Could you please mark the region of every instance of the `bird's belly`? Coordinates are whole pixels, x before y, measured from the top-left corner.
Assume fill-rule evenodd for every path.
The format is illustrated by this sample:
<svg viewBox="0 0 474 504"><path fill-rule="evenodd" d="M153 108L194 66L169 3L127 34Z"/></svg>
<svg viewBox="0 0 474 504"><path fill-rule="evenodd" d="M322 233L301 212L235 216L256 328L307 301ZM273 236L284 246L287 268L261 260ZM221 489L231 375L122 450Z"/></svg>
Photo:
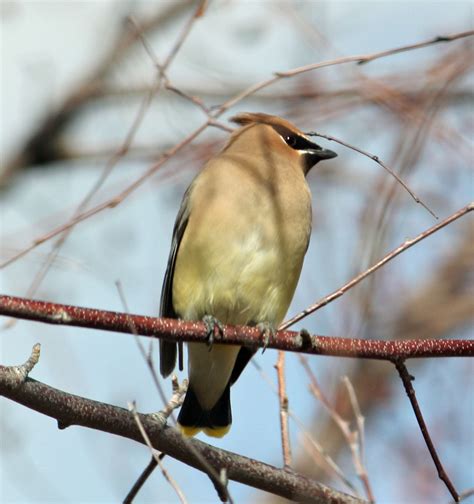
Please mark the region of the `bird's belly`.
<svg viewBox="0 0 474 504"><path fill-rule="evenodd" d="M290 246L282 251L282 247L262 239L261 233L255 232L237 240L229 241L224 249L220 245L214 250L207 248L205 256L197 250L193 253L200 258L182 265L183 271L176 275L173 290L173 298L181 301L175 307L181 317L187 319L200 319L205 315L213 315L225 324L242 325L263 322L268 322L275 326L281 322L289 306L300 273L304 250L295 250Z"/></svg>

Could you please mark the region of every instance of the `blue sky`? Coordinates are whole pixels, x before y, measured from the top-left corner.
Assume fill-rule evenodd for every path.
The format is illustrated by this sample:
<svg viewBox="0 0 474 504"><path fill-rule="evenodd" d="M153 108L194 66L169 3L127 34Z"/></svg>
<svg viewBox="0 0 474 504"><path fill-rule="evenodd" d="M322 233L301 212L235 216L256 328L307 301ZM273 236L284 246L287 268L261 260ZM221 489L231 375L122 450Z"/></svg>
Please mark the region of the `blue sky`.
<svg viewBox="0 0 474 504"><path fill-rule="evenodd" d="M472 28L473 8L469 2L299 2L283 4L263 2L215 2L197 23L168 73L175 85L204 93L208 104L218 103L221 95L269 77L272 73L336 56L371 52ZM43 299L112 310L123 309L114 281L121 281L131 313L156 315L174 219L184 191L199 165L187 151L168 164L125 202L76 228L35 297ZM4 2L0 7L1 39L1 148L3 164L43 115L63 99L112 45L121 14L135 4L138 16L164 4L132 2L36 2ZM59 432L53 420L3 399L1 407L0 494L2 502L118 502L150 459L147 449L137 443L76 427ZM34 343L42 342L42 358L31 376L62 390L122 406L135 399L140 412L158 411L162 405L132 336L52 326L20 321L0 338L1 364L16 364L25 361ZM380 168L366 159L336 147L344 184L325 172L310 173L315 219L312 241L290 315L341 285L366 266L357 260L358 224L365 208L376 204L366 190L380 175ZM105 161L88 157L59 162L47 169L21 172L0 199L2 260L65 220L98 178ZM434 494L426 494L420 482L414 502L423 502L423 495L442 503L450 500L427 455L400 384L395 379L393 396L366 424L367 466L378 502L407 502L402 482L418 480L404 465L404 441L421 454L418 481L428 478ZM426 418L438 434L440 454L460 491L473 485L473 430L461 422L460 439L450 425L473 417L472 360L431 361L421 369L415 383ZM234 424L230 435L212 444L276 465L281 466L277 397L251 365L233 391ZM122 160L94 201L98 203L116 194L144 171L163 149L180 139L203 121L202 114L168 93L153 102L135 140L144 153ZM432 135L410 182L445 216L473 200L472 173ZM397 259L382 273L394 278L380 295L379 309L396 310L404 298L397 289L415 291L469 229L459 222ZM139 104L125 95L89 106L65 133L64 142L80 153L117 146L129 129ZM300 126L352 139L388 161L393 154L397 127L369 108L321 121L311 108L300 115ZM290 405L310 430L316 415L325 416L307 390L307 380L294 354L287 357ZM425 65L450 48L445 45L399 55L356 69L374 80ZM402 192L387 244L388 249L433 224L433 219ZM348 309L351 299L336 302L302 325L319 334L350 335L358 328L358 317ZM1 272L0 292L23 296L50 248L47 244ZM153 74L152 63L140 45L109 79L110 87L123 90L150 85ZM165 464L191 502L216 502L216 495L207 477L171 459ZM351 369L349 360L316 357L310 361L330 396L340 385L340 378ZM472 154L472 105L452 108L441 116L439 125L459 130ZM326 90L358 88L356 73L345 66L322 70L318 83ZM175 494L156 470L136 502L177 502ZM291 115L291 106L282 99L269 100L247 99L227 114L247 109ZM158 55L166 54L186 19L182 17L150 39ZM236 502L256 502L255 491L233 482L229 489ZM260 366L275 384L275 351L257 356ZM444 171L431 171L432 161L444 156L452 163L449 178ZM302 453L302 438L293 424L291 430L294 454ZM345 454L340 463L353 481L357 481L351 462ZM203 139L224 142L226 133L212 129ZM291 93L294 84L285 81L276 88ZM450 336L473 337L469 328ZM458 88L470 88L472 76Z"/></svg>

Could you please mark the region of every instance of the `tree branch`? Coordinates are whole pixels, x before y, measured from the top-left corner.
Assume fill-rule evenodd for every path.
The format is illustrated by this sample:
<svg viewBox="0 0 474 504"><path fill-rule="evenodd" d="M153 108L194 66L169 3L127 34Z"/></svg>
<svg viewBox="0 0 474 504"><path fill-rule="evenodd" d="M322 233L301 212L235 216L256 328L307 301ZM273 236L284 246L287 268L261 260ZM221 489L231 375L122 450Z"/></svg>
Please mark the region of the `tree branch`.
<svg viewBox="0 0 474 504"><path fill-rule="evenodd" d="M186 464L206 473L201 458L218 472L224 468L229 479L299 502L354 504L364 501L332 489L303 476L227 451L216 448L195 439L184 439L177 429L166 425L152 415L137 414L141 424L146 431L149 439L154 448ZM0 366L0 394L16 402L57 420L60 429L76 425L98 430L123 437L144 444L145 442L132 412L122 408L70 394L19 374L16 380L12 379L11 371L12 367Z"/></svg>
<svg viewBox="0 0 474 504"><path fill-rule="evenodd" d="M309 354L384 360L436 357L474 357L474 340L456 340L452 339L436 340L425 339L421 340L370 340L310 335L306 332L278 331L266 345L259 328L247 326L229 326L224 326L224 334L214 337L219 344L244 345L257 348L265 346L275 349ZM207 342L207 329L205 323L198 321L185 321L86 308L4 295L0 295L0 315L10 316L21 319L33 320L50 324L89 328L131 334L134 330L137 335L161 338L177 342Z"/></svg>

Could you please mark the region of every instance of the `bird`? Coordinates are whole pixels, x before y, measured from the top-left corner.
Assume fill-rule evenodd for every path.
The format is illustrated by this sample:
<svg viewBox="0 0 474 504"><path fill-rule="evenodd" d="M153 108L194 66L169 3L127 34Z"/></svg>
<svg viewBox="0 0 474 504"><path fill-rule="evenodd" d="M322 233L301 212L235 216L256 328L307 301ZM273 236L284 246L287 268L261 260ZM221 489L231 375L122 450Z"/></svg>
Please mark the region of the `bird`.
<svg viewBox="0 0 474 504"><path fill-rule="evenodd" d="M170 252L162 288L160 311L162 317L190 320L205 320L209 336L221 324L256 326L274 331L283 320L294 294L310 239L312 220L311 194L306 179L307 172L319 161L334 158L337 154L314 143L300 130L286 119L270 114L245 112L229 119L239 126L231 135L221 152L208 161L186 190L175 222ZM230 390L257 349L246 346L198 343L188 343L188 388L178 416L178 427L185 436L191 437L202 431L210 437L221 437L229 432L232 421ZM173 372L176 364L177 343L160 339L160 373L165 378Z"/></svg>

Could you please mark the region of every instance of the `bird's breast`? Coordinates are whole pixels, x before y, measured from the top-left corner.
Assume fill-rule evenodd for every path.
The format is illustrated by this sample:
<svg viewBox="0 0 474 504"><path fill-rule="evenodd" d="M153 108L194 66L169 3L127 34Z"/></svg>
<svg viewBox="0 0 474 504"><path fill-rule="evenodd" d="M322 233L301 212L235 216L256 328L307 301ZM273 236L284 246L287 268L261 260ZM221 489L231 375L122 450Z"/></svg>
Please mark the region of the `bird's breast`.
<svg viewBox="0 0 474 504"><path fill-rule="evenodd" d="M309 240L311 225L311 202L308 188L304 179L281 194L274 188L262 187L244 178L240 186L222 188L204 195L204 199L192 203L201 205L199 216L193 217L193 211L178 251L173 286L173 302L176 312L184 319L199 319L209 313L225 323L242 325L267 321L276 326L283 319L294 293Z"/></svg>

